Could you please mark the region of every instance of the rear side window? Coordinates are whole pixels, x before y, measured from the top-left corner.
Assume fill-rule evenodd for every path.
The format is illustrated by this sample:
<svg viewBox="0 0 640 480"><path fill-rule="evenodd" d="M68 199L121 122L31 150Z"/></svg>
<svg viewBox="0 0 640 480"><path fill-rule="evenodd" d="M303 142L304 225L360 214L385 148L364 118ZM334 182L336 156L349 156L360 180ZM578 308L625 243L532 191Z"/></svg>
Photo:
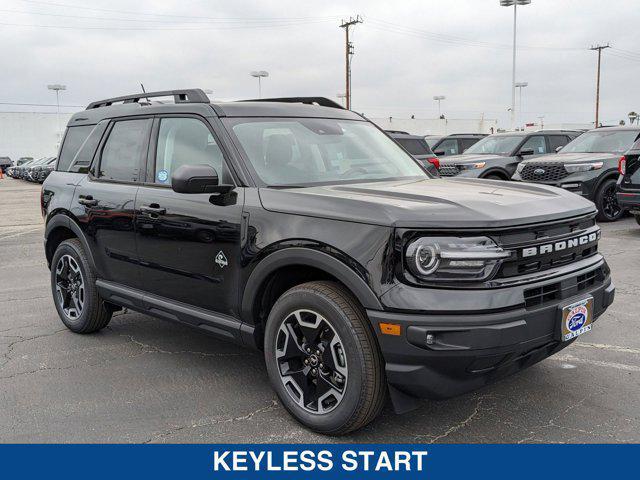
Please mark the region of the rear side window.
<svg viewBox="0 0 640 480"><path fill-rule="evenodd" d="M436 147L436 150L445 152L446 155L455 155L460 154L457 140L453 138L454 139L446 139Z"/></svg>
<svg viewBox="0 0 640 480"><path fill-rule="evenodd" d="M534 154L543 154L547 153L547 149L545 140L543 136L532 136L523 144L520 150L524 150L531 149L533 150Z"/></svg>
<svg viewBox="0 0 640 480"><path fill-rule="evenodd" d="M71 163L82 145L89 135L94 126L92 125L83 126L68 127L59 156L59 162L58 160L57 170L62 171L68 171Z"/></svg>
<svg viewBox="0 0 640 480"><path fill-rule="evenodd" d="M89 135L82 145L72 161L68 171L74 173L87 173L88 171L94 155L106 128L108 126L108 122L104 121L95 126Z"/></svg>
<svg viewBox="0 0 640 480"><path fill-rule="evenodd" d="M562 147L568 143L569 142L569 138L567 136L563 135L550 135L548 137L550 149L551 152L555 152L555 151L558 147Z"/></svg>
<svg viewBox="0 0 640 480"><path fill-rule="evenodd" d="M146 153L152 119L139 119L119 121L115 123L103 147L100 162L98 177L107 180L130 182L137 182L140 178L140 167L142 159Z"/></svg>
<svg viewBox="0 0 640 480"><path fill-rule="evenodd" d="M460 140L462 144L462 152L466 151L467 149L476 143L481 139L479 138L464 138L460 139Z"/></svg>
<svg viewBox="0 0 640 480"><path fill-rule="evenodd" d="M431 154L430 148L428 146L425 141L419 139L403 138L398 138L397 140L407 151L413 155L427 155Z"/></svg>

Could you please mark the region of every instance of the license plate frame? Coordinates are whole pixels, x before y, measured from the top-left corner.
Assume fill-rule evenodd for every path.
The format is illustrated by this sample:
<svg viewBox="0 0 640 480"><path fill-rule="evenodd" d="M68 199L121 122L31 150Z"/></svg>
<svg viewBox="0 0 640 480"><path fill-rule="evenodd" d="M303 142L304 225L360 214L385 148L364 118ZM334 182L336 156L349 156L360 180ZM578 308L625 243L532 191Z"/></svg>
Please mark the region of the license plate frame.
<svg viewBox="0 0 640 480"><path fill-rule="evenodd" d="M593 323L594 301L593 296L589 296L571 303L560 308L560 329L559 327L560 339L564 342L569 341L592 330Z"/></svg>

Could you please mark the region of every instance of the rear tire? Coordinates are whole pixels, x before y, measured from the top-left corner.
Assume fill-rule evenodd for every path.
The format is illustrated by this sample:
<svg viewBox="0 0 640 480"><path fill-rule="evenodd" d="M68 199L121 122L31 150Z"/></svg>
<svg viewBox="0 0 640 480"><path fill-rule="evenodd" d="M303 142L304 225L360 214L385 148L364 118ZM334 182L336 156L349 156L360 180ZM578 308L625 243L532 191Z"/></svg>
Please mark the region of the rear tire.
<svg viewBox="0 0 640 480"><path fill-rule="evenodd" d="M293 417L308 428L323 434L342 435L363 427L373 420L380 412L386 400L386 384L383 359L375 337L365 313L354 297L341 286L333 282L321 281L307 283L294 287L283 294L277 301L270 312L265 331L265 359L270 381L282 404Z"/></svg>
<svg viewBox="0 0 640 480"><path fill-rule="evenodd" d="M113 309L99 297L96 285L96 276L79 239L70 239L62 242L55 251L51 265L51 286L56 309L64 325L75 333L91 333L99 330L107 326L112 316Z"/></svg>
<svg viewBox="0 0 640 480"><path fill-rule="evenodd" d="M611 222L616 221L624 215L624 209L622 209L618 203L616 196L616 179L611 178L604 181L597 191L595 197L594 202L598 210L597 220L603 222Z"/></svg>

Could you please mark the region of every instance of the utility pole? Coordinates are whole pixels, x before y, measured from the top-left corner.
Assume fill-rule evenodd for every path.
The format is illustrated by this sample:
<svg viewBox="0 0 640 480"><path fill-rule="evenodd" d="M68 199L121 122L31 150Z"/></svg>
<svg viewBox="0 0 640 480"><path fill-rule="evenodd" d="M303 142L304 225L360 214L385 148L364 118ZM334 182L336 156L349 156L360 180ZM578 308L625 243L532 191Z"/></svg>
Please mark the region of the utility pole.
<svg viewBox="0 0 640 480"><path fill-rule="evenodd" d="M354 52L353 45L349 39L349 28L363 22L361 18L358 14L355 18L350 17L348 21L343 20L340 28L345 28L345 89L346 109L351 109L351 58Z"/></svg>
<svg viewBox="0 0 640 480"><path fill-rule="evenodd" d="M601 55L603 49L610 48L609 44L604 45L592 46L590 50L598 52L597 69L596 95L595 123L595 128L599 128L599 111L600 89L600 83L601 61Z"/></svg>

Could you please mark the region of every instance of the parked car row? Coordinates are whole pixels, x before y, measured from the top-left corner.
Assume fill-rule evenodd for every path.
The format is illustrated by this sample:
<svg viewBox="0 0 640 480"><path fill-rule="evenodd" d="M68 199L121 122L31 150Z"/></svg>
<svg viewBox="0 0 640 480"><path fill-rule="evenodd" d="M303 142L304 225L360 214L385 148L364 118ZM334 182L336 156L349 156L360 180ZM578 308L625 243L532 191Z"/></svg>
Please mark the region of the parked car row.
<svg viewBox="0 0 640 480"><path fill-rule="evenodd" d="M8 176L17 179L21 179L33 182L42 183L55 168L57 157L43 157L41 158L28 160L11 167L7 168L6 172Z"/></svg>
<svg viewBox="0 0 640 480"><path fill-rule="evenodd" d="M577 194L594 202L598 209L598 221L616 221L628 211L635 215L640 224L640 167L638 158L640 151L640 126L627 127L605 127L587 131L577 130L546 130L530 132L511 132L488 135L477 134L471 135L459 134L444 136L424 136L436 158L428 160L436 166L441 177L458 177L509 180L554 186Z"/></svg>

